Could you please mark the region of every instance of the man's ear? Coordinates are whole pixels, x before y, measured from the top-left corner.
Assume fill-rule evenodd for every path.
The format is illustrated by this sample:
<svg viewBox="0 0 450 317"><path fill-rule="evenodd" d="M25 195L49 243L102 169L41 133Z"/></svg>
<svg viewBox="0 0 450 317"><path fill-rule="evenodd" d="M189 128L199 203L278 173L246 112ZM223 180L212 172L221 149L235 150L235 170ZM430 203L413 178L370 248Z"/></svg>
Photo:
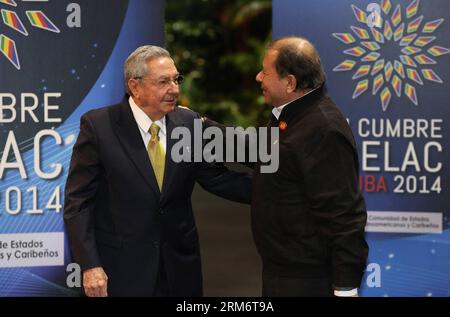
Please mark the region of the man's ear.
<svg viewBox="0 0 450 317"><path fill-rule="evenodd" d="M127 83L129 91L133 94L132 95L138 98L139 96L139 84L137 80L133 78L130 78Z"/></svg>
<svg viewBox="0 0 450 317"><path fill-rule="evenodd" d="M287 79L287 93L291 93L295 91L297 88L297 80L295 76L290 74L286 77Z"/></svg>

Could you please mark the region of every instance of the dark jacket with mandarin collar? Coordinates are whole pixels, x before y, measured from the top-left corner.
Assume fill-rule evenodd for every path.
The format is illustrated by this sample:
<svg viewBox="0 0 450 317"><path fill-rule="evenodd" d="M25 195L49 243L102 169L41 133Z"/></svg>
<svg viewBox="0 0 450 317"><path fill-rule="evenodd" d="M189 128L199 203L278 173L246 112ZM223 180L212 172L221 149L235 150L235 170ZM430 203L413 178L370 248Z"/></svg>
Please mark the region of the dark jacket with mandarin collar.
<svg viewBox="0 0 450 317"><path fill-rule="evenodd" d="M358 185L358 175L359 167L357 149L350 127L332 100L325 93L324 86L287 105L283 110L277 123L285 126L285 130L280 129L279 146L279 170L271 174L261 174L257 163L254 176L252 200L252 225L254 237L258 250L262 257L264 273L286 277L323 277L328 275L335 286L342 287L359 287L364 271L368 253L368 248L364 235L367 214L363 197Z"/></svg>

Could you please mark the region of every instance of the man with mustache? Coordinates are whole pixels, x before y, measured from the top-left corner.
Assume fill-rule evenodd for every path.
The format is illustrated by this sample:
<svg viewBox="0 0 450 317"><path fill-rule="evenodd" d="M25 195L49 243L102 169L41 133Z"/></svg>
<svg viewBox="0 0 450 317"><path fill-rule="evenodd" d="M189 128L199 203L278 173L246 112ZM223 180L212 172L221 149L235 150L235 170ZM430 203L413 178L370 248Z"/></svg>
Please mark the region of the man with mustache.
<svg viewBox="0 0 450 317"><path fill-rule="evenodd" d="M191 204L191 196L195 182L214 194L239 202L250 203L251 179L247 174L231 172L222 165L199 162L174 162L170 154L175 142L170 136L175 127L183 126L191 132L194 128L194 119L199 119L198 114L176 106L182 76L178 72L169 53L163 48L149 45L137 48L125 61L124 74L127 93L121 103L89 112L81 117L80 133L74 147L65 192L64 218L74 261L80 264L83 271L83 286L87 296L202 296L202 275L198 236Z"/></svg>

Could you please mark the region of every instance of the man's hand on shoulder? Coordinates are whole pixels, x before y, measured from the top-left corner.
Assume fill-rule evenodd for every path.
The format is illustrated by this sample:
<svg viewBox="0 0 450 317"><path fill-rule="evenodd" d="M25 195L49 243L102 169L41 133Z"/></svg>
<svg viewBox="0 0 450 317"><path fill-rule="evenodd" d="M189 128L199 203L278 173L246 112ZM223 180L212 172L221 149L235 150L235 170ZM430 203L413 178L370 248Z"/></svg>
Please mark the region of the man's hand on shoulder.
<svg viewBox="0 0 450 317"><path fill-rule="evenodd" d="M180 105L177 106L180 108L181 108L192 111L189 107L184 106Z"/></svg>
<svg viewBox="0 0 450 317"><path fill-rule="evenodd" d="M108 278L105 272L102 267L96 267L87 270L83 272L83 284L85 292L88 297L104 297L108 296L107 293L107 282Z"/></svg>
<svg viewBox="0 0 450 317"><path fill-rule="evenodd" d="M180 108L184 109L194 112L196 111L194 111L188 107L180 105L177 106ZM205 122L208 118L205 116L201 116L202 123L203 122Z"/></svg>

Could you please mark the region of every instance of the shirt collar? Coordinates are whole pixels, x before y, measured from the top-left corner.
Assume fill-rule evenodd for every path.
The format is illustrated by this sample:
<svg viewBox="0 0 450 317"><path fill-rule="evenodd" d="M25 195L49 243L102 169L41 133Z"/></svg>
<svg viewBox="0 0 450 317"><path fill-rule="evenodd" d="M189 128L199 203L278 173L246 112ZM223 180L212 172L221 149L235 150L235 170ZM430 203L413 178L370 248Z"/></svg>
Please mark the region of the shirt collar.
<svg viewBox="0 0 450 317"><path fill-rule="evenodd" d="M139 127L143 132L148 133L151 125L153 122L147 115L134 101L131 95L128 100L134 117ZM164 135L166 135L166 120L165 116L160 119L155 121L155 122L160 128L160 132Z"/></svg>
<svg viewBox="0 0 450 317"><path fill-rule="evenodd" d="M300 97L290 101L278 107L274 107L272 110L272 114L276 117L277 120L279 120L279 118L283 109L288 105L293 102L302 98L306 96L319 88L321 87L319 87L312 90Z"/></svg>
<svg viewBox="0 0 450 317"><path fill-rule="evenodd" d="M278 120L284 107L288 105L288 104L292 102L293 101L291 101L287 103L278 107L273 107L272 112L272 113L276 118Z"/></svg>

